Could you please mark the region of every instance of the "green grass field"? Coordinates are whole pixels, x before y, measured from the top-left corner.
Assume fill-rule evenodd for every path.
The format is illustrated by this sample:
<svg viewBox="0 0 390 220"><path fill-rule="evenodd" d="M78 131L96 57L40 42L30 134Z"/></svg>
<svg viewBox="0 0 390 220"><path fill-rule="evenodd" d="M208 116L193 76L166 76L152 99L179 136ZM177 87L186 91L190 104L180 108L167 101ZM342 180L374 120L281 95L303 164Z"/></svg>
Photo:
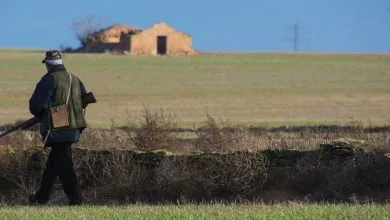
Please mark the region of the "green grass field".
<svg viewBox="0 0 390 220"><path fill-rule="evenodd" d="M284 54L261 53L257 54L204 54L193 57L143 57L115 56L107 54L65 54L65 61L69 70L79 76L85 83L88 90L92 90L97 97L98 103L90 106L87 112L87 118L92 126L111 126L111 119L117 124L122 124L137 117L141 117L144 105L154 111L162 107L165 111L176 115L179 125L184 126L198 125L202 121L206 120L206 114L236 123L263 125L330 123L346 123L352 120L359 120L366 124L371 123L377 125L388 124L390 105L390 55L338 54ZM30 117L28 109L28 100L37 82L46 70L40 62L44 53L36 51L2 50L0 52L0 123L7 123Z"/></svg>
<svg viewBox="0 0 390 220"><path fill-rule="evenodd" d="M99 206L65 207L54 206L44 207L27 207L23 206L11 207L0 207L0 215L2 219L149 219L247 219L364 219L366 220L373 219L377 220L382 219L389 219L390 215L388 211L390 207L387 205L302 205L296 204L290 205L286 204L280 205L177 205L179 206L169 205L152 206L146 205L116 206Z"/></svg>

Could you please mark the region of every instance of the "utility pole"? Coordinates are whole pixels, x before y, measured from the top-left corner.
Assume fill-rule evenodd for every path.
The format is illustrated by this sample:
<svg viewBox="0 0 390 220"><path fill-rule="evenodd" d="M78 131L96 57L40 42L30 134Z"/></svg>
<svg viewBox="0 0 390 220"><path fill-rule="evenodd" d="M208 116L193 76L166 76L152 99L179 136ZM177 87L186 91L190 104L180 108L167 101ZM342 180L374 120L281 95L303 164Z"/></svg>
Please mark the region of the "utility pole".
<svg viewBox="0 0 390 220"><path fill-rule="evenodd" d="M293 26L293 40L294 48L294 52L297 52L299 49L300 39L300 35L299 31L300 31L298 22L297 23L297 20Z"/></svg>
<svg viewBox="0 0 390 220"><path fill-rule="evenodd" d="M292 26L289 26L289 29L293 31L292 36L293 34L292 38L289 38L283 41L293 42L292 43L292 44L294 52L298 52L300 49L301 43L305 40L302 38L301 29L302 29L301 26L297 20Z"/></svg>

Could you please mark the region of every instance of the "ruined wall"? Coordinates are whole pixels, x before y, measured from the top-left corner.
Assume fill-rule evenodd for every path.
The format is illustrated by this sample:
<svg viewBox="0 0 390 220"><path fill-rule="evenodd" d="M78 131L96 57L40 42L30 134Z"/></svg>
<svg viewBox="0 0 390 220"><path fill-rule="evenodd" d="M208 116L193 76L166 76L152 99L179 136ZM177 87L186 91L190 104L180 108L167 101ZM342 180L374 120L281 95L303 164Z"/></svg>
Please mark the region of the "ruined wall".
<svg viewBox="0 0 390 220"><path fill-rule="evenodd" d="M173 55L196 54L192 46L192 37L182 32L176 30L164 23L158 23L150 28L138 34L131 37L131 48L130 55L157 55L157 36L167 36L167 55Z"/></svg>
<svg viewBox="0 0 390 220"><path fill-rule="evenodd" d="M112 52L116 52L121 53L123 50L123 45L122 45L119 43L91 43L84 48L84 51L96 53Z"/></svg>
<svg viewBox="0 0 390 220"><path fill-rule="evenodd" d="M87 52L101 53L102 52L114 52L121 53L125 50L130 51L130 45L128 39L130 34L136 33L143 30L136 27L129 26L125 25L117 24L111 26L92 35L87 38L87 43L85 47L80 50Z"/></svg>
<svg viewBox="0 0 390 220"><path fill-rule="evenodd" d="M88 37L88 42L107 43L120 43L121 37L121 36L129 33L134 32L142 31L142 29L136 27L125 25L119 24L115 24L94 34L94 35Z"/></svg>

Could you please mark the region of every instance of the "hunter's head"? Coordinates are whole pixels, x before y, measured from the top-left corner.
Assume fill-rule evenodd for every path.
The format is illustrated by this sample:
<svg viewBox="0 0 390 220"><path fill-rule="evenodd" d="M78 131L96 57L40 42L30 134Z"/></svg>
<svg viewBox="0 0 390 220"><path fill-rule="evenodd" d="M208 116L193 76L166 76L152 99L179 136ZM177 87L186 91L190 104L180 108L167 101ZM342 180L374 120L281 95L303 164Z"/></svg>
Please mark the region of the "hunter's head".
<svg viewBox="0 0 390 220"><path fill-rule="evenodd" d="M45 63L48 71L55 66L59 65L63 65L62 55L60 50L54 49L56 50L50 50L46 51L45 56L45 57L42 61L42 63Z"/></svg>

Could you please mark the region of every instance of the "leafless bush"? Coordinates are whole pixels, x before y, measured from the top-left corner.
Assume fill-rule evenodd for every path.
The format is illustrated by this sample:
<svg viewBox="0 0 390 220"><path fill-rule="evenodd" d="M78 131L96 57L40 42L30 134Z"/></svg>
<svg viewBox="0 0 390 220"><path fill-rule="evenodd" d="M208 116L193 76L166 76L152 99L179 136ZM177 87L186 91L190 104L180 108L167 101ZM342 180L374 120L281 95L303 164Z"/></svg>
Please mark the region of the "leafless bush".
<svg viewBox="0 0 390 220"><path fill-rule="evenodd" d="M244 200L259 196L265 190L289 190L302 195L317 193L321 199L347 198L355 194L388 191L390 161L387 154L390 140L388 131L370 133L365 131L358 125L353 129L342 133L335 130L323 132L306 129L296 132L268 132L254 133L244 127L228 127L223 124L219 125L209 114L206 126L197 130L198 139L194 141L194 145L203 152L183 153L176 134L172 131L177 128L172 116L161 111L153 113L146 109L140 123L133 123L129 130L118 129L113 127L109 129L99 129L89 128L85 130L79 143L75 144L73 154L75 166L84 191L91 200L105 202L109 200L138 202L143 201L177 201ZM27 194L36 188L45 162L46 151L41 149L42 142L38 132L18 131L0 139L0 194L9 193L8 197L14 199L25 199ZM336 138L332 147L337 152L324 151L319 144ZM347 153L337 147L341 143L348 145ZM174 153L155 151L175 149ZM95 195L89 195L93 190Z"/></svg>
<svg viewBox="0 0 390 220"><path fill-rule="evenodd" d="M216 197L229 198L236 199L240 197L246 198L254 192L261 190L263 185L267 181L268 161L261 153L241 152L229 153L231 154L221 155L217 154L213 156L204 156L203 159L207 165L203 167L204 173L211 183L208 187Z"/></svg>
<svg viewBox="0 0 390 220"><path fill-rule="evenodd" d="M1 194L11 193L10 197L16 201L20 201L26 199L28 194L32 193L39 182L40 178L40 171L44 166L44 161L46 157L46 152L38 145L34 145L34 141L31 136L27 136L31 133L23 132L18 132L7 137L8 141L3 141L0 145L0 190ZM10 143L9 140L14 140ZM27 142L26 140L31 140Z"/></svg>
<svg viewBox="0 0 390 220"><path fill-rule="evenodd" d="M4 137L0 138L0 147L3 146L11 146L11 147L19 149L19 148L23 149L27 149L28 147L41 146L42 146L42 140L39 133L34 131L16 131L12 133L11 133Z"/></svg>
<svg viewBox="0 0 390 220"><path fill-rule="evenodd" d="M330 167L325 162L324 158L327 154L320 150L314 150L312 151L308 151L303 157L298 159L290 173L288 174L289 180L288 187L290 187L302 194L310 194L322 190L327 183L327 167Z"/></svg>
<svg viewBox="0 0 390 220"><path fill-rule="evenodd" d="M191 159L185 156L169 156L164 159L156 169L156 181L160 189L160 196L165 200L169 200L173 201L178 200L181 202L185 202L188 200L192 200L192 202L206 200L210 200L212 196L206 187L211 184L210 179L203 175L202 170L196 169L195 165Z"/></svg>
<svg viewBox="0 0 390 220"><path fill-rule="evenodd" d="M133 142L131 140L131 134L122 130L114 128L106 129L100 129L88 128L83 131L81 136L80 141L73 146L78 147L97 149L132 149L135 147Z"/></svg>
<svg viewBox="0 0 390 220"><path fill-rule="evenodd" d="M325 195L325 199L329 199L340 200L350 202L354 202L357 196L369 198L369 197L374 198L375 201L382 202L388 199L388 195L386 193L389 189L390 179L389 181L390 171L390 160L388 156L389 149L355 149L353 158L352 159L339 162L339 166L335 166L335 163L328 167L328 171L327 175L328 183L324 191Z"/></svg>
<svg viewBox="0 0 390 220"><path fill-rule="evenodd" d="M390 137L388 131L370 133L368 132L364 132L359 128L354 128L356 129L346 132L329 131L323 132L313 131L309 129L297 133L295 132L264 132L255 134L258 141L258 144L261 149L282 149L308 150L312 150L317 149L319 145L325 141L333 140L341 138L348 139L354 139L364 141L376 146L377 147L386 147L390 146Z"/></svg>
<svg viewBox="0 0 390 220"><path fill-rule="evenodd" d="M42 148L42 142L38 132L22 131L17 131L0 139L0 192L3 193L12 192L11 197L16 200L20 200L25 199L27 194L32 192L39 179L39 174L35 172L37 167L42 167L43 165L41 158L46 155Z"/></svg>
<svg viewBox="0 0 390 220"><path fill-rule="evenodd" d="M195 144L196 147L204 152L232 152L240 150L249 150L258 149L258 143L256 137L250 132L248 128L244 127L238 127L234 129L227 129L227 126L217 124L214 118L207 114L207 125L202 128L197 130L196 133L198 137Z"/></svg>
<svg viewBox="0 0 390 220"><path fill-rule="evenodd" d="M83 149L77 149L74 153L75 166L82 186L86 191L95 190L95 193L93 197L89 196L89 199L101 201L113 200L118 201L134 201L132 202L145 200L147 192L151 191L156 187L154 183L155 173L153 168L158 162L161 155L157 153L139 153L129 150L109 149L105 150ZM100 193L95 194L98 189Z"/></svg>
<svg viewBox="0 0 390 220"><path fill-rule="evenodd" d="M105 150L77 149L73 154L75 166L76 168L82 176L82 185L92 186L118 184L122 184L123 179L128 177L123 174L128 173L126 168L131 167L133 161L132 155L127 153L120 150L111 150L109 149Z"/></svg>
<svg viewBox="0 0 390 220"><path fill-rule="evenodd" d="M72 23L72 30L75 34L82 47L86 46L87 44L88 37L94 33L102 29L102 23L97 20L96 16L88 15L86 16L78 19L74 19Z"/></svg>
<svg viewBox="0 0 390 220"><path fill-rule="evenodd" d="M241 152L236 152L228 154L205 154L179 157L175 156L165 158L156 171L158 185L164 188L171 188L171 194L182 195L188 199L205 200L219 199L228 200L233 200L241 198L247 198L253 195L254 192L259 192L267 179L267 173L269 164L266 158L263 154L259 153Z"/></svg>
<svg viewBox="0 0 390 220"><path fill-rule="evenodd" d="M178 127L177 126L174 120L174 116L171 114L166 114L161 108L159 112L153 113L149 110L145 108L143 117L139 123L131 124L130 126L134 132L134 136L132 140L139 150L146 151L153 151L159 149L163 149L168 150L176 148L178 144L178 141L176 135L172 130Z"/></svg>

